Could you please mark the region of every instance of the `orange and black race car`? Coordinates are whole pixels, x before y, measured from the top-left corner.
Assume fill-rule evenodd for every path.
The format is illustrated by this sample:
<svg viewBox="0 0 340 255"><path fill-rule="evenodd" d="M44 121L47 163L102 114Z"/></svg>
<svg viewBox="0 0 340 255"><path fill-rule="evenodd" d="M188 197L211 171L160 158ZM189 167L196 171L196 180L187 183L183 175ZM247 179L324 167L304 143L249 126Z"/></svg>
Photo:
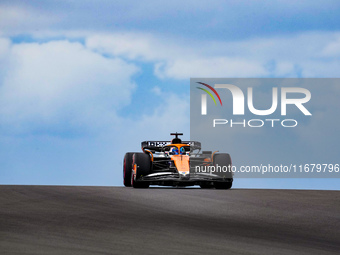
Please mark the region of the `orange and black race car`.
<svg viewBox="0 0 340 255"><path fill-rule="evenodd" d="M176 137L170 141L143 141L141 144L143 152L129 152L125 154L123 165L123 172L124 184L126 187L143 188L147 188L151 185L174 186L191 186L198 185L202 188L231 189L233 180L233 174L231 170L231 159L229 154L225 153L220 153L209 151L201 151L201 143L194 141L183 141L177 136L184 135L180 133L170 133Z"/></svg>

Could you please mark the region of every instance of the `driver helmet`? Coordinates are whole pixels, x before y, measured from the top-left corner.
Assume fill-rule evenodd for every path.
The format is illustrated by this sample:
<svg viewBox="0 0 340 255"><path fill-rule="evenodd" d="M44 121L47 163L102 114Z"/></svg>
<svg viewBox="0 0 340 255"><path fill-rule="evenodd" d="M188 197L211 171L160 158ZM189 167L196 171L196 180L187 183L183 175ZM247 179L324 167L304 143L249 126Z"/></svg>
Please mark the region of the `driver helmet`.
<svg viewBox="0 0 340 255"><path fill-rule="evenodd" d="M170 154L174 155L178 155L179 153L179 151L177 147L173 147L172 149L171 147Z"/></svg>
<svg viewBox="0 0 340 255"><path fill-rule="evenodd" d="M180 153L181 155L185 155L186 153L185 148L183 147L180 148Z"/></svg>

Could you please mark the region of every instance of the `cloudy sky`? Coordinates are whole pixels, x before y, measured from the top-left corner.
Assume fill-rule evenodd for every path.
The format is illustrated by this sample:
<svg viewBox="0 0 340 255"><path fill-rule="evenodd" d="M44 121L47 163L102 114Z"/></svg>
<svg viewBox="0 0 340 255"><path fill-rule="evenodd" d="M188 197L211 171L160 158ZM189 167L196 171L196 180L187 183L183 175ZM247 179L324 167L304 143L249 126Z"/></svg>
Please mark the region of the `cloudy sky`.
<svg viewBox="0 0 340 255"><path fill-rule="evenodd" d="M267 1L175 1L92 1L52 0L38 1L1 0L0 5L0 184L93 185L122 185L122 161L125 151L140 151L140 141L154 139L167 140L171 131L185 132L185 138L189 140L189 77L277 77L340 78L340 2L335 0L313 1L293 1L289 0ZM329 189L340 189L339 181L330 179L262 180L237 180L234 187Z"/></svg>

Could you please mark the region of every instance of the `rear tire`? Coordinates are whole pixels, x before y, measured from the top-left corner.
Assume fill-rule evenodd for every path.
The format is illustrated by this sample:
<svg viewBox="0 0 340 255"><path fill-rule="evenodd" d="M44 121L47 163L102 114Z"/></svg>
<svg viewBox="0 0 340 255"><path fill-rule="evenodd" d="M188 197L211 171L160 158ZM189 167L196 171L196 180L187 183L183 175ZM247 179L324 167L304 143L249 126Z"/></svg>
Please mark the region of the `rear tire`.
<svg viewBox="0 0 340 255"><path fill-rule="evenodd" d="M150 174L151 166L151 162L150 157L148 154L142 153L134 153L133 156L133 162L131 172L131 186L134 188L148 188L150 183L142 181L139 181L140 178L149 174ZM136 168L136 175L134 172L133 166L134 167Z"/></svg>
<svg viewBox="0 0 340 255"><path fill-rule="evenodd" d="M131 176L132 168L133 158L134 152L129 152L125 154L123 162L123 182L125 187L131 187Z"/></svg>
<svg viewBox="0 0 340 255"><path fill-rule="evenodd" d="M230 155L227 153L217 153L219 154L215 154L213 160L214 166L216 167L217 165L221 167L228 167L229 171L220 173L222 178L223 176L223 179L228 179L228 181L226 181L214 182L214 187L217 189L229 189L232 187L232 183L233 177L231 169L232 165L232 163Z"/></svg>

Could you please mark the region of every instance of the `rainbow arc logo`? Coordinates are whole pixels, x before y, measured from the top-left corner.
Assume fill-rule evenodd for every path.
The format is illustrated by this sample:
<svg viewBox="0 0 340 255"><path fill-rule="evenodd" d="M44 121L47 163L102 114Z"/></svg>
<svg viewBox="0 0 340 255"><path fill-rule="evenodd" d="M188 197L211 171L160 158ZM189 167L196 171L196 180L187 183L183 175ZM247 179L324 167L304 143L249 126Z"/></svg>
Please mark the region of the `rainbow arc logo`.
<svg viewBox="0 0 340 255"><path fill-rule="evenodd" d="M216 90L211 86L205 83L200 82L196 82L198 83L205 86L211 90L217 97L218 98L221 105L222 107L222 102L220 97ZM216 101L214 97L210 91L206 89L199 87L197 87L197 88L206 92L213 100L215 104L216 105L217 105Z"/></svg>
<svg viewBox="0 0 340 255"><path fill-rule="evenodd" d="M207 93L213 100L216 106L217 104L216 100L213 94L208 90L209 88L217 97L219 101L221 106L222 106L222 102L220 97L216 90L211 86L205 83L199 82L197 82L197 83L202 85L208 88L208 89L197 87L197 89L199 89ZM202 115L206 115L207 113L207 99L206 94L202 94L202 104L201 113Z"/></svg>

